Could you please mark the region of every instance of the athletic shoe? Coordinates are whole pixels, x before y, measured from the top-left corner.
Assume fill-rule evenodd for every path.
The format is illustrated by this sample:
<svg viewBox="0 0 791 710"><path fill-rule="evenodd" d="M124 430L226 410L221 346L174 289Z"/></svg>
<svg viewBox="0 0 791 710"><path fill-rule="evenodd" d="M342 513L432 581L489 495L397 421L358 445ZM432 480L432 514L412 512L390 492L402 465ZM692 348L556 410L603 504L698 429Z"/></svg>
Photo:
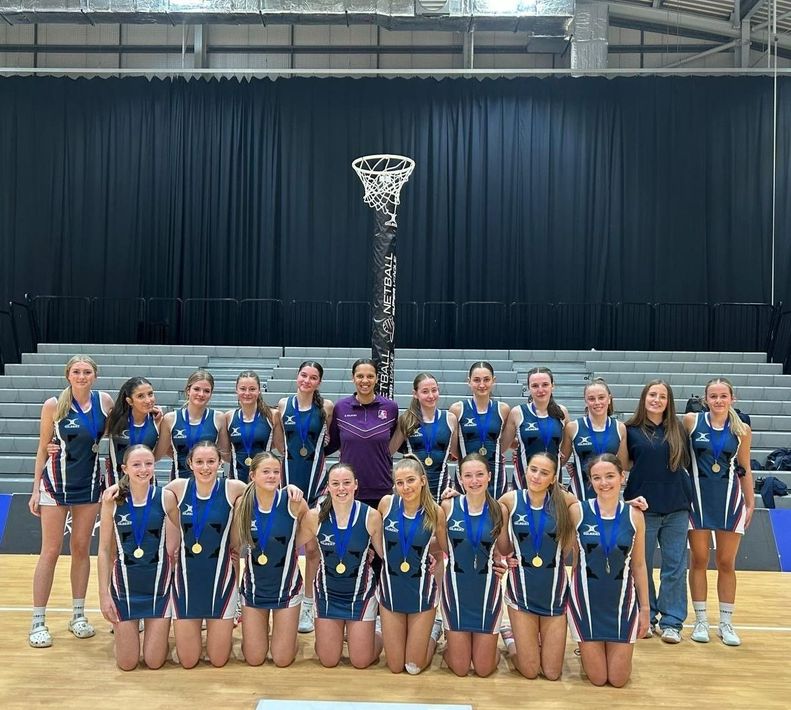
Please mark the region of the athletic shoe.
<svg viewBox="0 0 791 710"><path fill-rule="evenodd" d="M301 607L298 626L298 633L309 633L314 631L313 606L308 606L303 603Z"/></svg>
<svg viewBox="0 0 791 710"><path fill-rule="evenodd" d="M643 638L647 639L652 638L655 634L655 628L656 628L654 624L649 624L649 626L645 633Z"/></svg>
<svg viewBox="0 0 791 710"><path fill-rule="evenodd" d="M732 625L728 623L724 623L720 622L718 626L718 635L722 640L725 645L732 646L737 646L741 645L741 641L739 637L736 633Z"/></svg>
<svg viewBox="0 0 791 710"><path fill-rule="evenodd" d="M679 630L672 627L667 627L662 630L661 639L664 642L670 644L676 644L680 643L682 639L681 634Z"/></svg>
<svg viewBox="0 0 791 710"><path fill-rule="evenodd" d="M708 643L710 639L709 632L709 625L708 621L696 621L693 627L691 638L694 641L702 643Z"/></svg>

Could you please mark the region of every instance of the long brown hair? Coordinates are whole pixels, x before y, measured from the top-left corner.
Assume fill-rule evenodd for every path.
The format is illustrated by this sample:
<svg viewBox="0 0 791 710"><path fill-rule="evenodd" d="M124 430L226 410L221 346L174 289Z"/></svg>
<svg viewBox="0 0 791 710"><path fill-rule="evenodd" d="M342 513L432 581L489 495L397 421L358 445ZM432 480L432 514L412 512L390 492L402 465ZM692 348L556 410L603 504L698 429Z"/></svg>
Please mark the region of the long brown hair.
<svg viewBox="0 0 791 710"><path fill-rule="evenodd" d="M651 387L662 385L667 391L667 406L663 414L662 423L664 427L664 440L669 446L669 459L668 463L670 471L676 471L687 466L689 462L687 447L687 440L682 426L678 419L676 412L673 391L669 383L661 379L654 379L646 383L642 391L635 414L626 423L626 427L639 427L647 438L651 438L648 428L650 421L647 411L646 402L648 393Z"/></svg>
<svg viewBox="0 0 791 710"><path fill-rule="evenodd" d="M118 481L118 488L115 500L118 505L123 504L129 495L130 487L130 482L128 474L124 473ZM141 444L137 444L125 448L122 463L125 465L132 454L140 450L144 450L153 456L153 452L148 446Z"/></svg>
<svg viewBox="0 0 791 710"><path fill-rule="evenodd" d="M607 412L608 417L614 413L614 401L608 384L602 377L594 377L584 386L583 397L585 396L590 388L596 386L600 386L604 388L609 396L609 400ZM587 404L585 410L587 414Z"/></svg>
<svg viewBox="0 0 791 710"><path fill-rule="evenodd" d="M729 406L728 415L730 431L736 436L741 437L748 433L749 429L747 425L740 419L733 406ZM704 397L707 395L709 387L714 384L723 384L727 386L732 397L735 398L735 394L733 385L727 378L721 377L714 377L705 384Z"/></svg>
<svg viewBox="0 0 791 710"><path fill-rule="evenodd" d="M319 525L320 524L327 520L332 509L332 500L331 496L328 492L319 509L318 518ZM351 474L356 482L358 478L354 469L350 464L342 462L337 462L330 467L327 472L327 488L329 485L329 478L332 473L341 469L347 469ZM351 524L351 519L348 524Z"/></svg>
<svg viewBox="0 0 791 710"><path fill-rule="evenodd" d="M412 454L406 454L403 458L396 463L393 468L393 478L395 484L395 473L403 469L407 469L420 476L423 484L420 496L419 505L424 511L423 527L427 530L434 532L437 526L439 512L439 508L435 502L431 493L423 465L417 457Z"/></svg>
<svg viewBox="0 0 791 710"><path fill-rule="evenodd" d="M412 435L420 426L423 421L419 401L415 395L421 383L430 379L436 382L436 378L430 373L426 372L421 372L413 379L413 395L408 408L402 413L398 420L398 428L405 439Z"/></svg>
<svg viewBox="0 0 791 710"><path fill-rule="evenodd" d="M312 392L312 402L318 409L321 423L324 424L326 420L326 413L324 409L324 401L318 387ZM297 373L301 372L306 367L310 367L316 369L319 374L320 381L323 380L324 371L323 367L318 361L308 360L301 363L298 368Z"/></svg>
<svg viewBox="0 0 791 710"><path fill-rule="evenodd" d="M491 537L494 542L501 532L503 524L503 520L502 511L498 502L490 493L487 486L485 490L485 494L489 509L489 513L492 526ZM461 474L464 464L472 462L479 462L483 464L488 472L491 473L487 458L477 452L473 452L466 455L459 463L459 480L461 480Z"/></svg>
<svg viewBox="0 0 791 710"><path fill-rule="evenodd" d="M567 549L572 545L575 535L576 527L569 511L564 492L558 478L558 458L554 453L547 451L533 453L528 462L528 466L535 458L545 458L550 462L555 475L554 479L549 488L550 498L549 509L556 522L556 536L561 549Z"/></svg>
<svg viewBox="0 0 791 710"><path fill-rule="evenodd" d="M67 384L66 388L62 390L58 397L55 411L54 420L59 421L65 418L71 409L73 396L71 385ZM97 363L89 356L81 353L70 358L66 364L64 373L67 380L71 367L78 362L84 362L90 366L97 377L99 372Z"/></svg>
<svg viewBox="0 0 791 710"><path fill-rule="evenodd" d="M563 423L565 416L563 411L554 399L554 395L550 393L550 398L547 405L547 415ZM548 367L539 366L528 370L526 382L529 390L530 379L533 375L540 374L546 374L549 376L551 384L554 385L554 377L552 372Z"/></svg>
<svg viewBox="0 0 791 710"><path fill-rule="evenodd" d="M259 388L259 392L256 403L256 410L271 424L273 420L273 414L272 409L264 400L261 390L261 383L259 375L254 370L245 370L240 372L236 379L235 385L238 386L240 380L244 378L254 379Z"/></svg>
<svg viewBox="0 0 791 710"><path fill-rule="evenodd" d="M255 482L251 479L242 494L238 511L234 516L236 522L238 535L243 545L253 546L251 531L252 520L254 515L252 506L257 505L256 490ZM270 451L262 451L255 455L250 465L250 472L252 476L260 464L265 461L272 460L276 461L282 468L282 461L280 457Z"/></svg>
<svg viewBox="0 0 791 710"><path fill-rule="evenodd" d="M205 380L209 383L213 394L215 385L214 376L206 370L202 369L199 369L191 373L186 382L184 390L185 395L188 399L188 392L192 385L196 382Z"/></svg>
<svg viewBox="0 0 791 710"><path fill-rule="evenodd" d="M127 400L132 398L135 391L138 387L145 385L151 386L151 382L145 377L137 376L129 379L122 384L112 409L107 418L106 427L107 431L110 436L120 436L125 428L128 426L129 417L132 411L132 407Z"/></svg>

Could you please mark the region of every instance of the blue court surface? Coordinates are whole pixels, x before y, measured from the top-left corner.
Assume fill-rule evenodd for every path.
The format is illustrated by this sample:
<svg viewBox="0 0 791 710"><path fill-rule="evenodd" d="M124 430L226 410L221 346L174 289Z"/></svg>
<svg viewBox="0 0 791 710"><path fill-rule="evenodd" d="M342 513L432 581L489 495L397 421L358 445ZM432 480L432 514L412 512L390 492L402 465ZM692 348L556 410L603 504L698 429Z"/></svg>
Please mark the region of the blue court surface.
<svg viewBox="0 0 791 710"><path fill-rule="evenodd" d="M262 699L258 701L257 710L343 710L347 709L358 710L472 710L472 705L444 704L364 702L308 701L286 700L272 700Z"/></svg>

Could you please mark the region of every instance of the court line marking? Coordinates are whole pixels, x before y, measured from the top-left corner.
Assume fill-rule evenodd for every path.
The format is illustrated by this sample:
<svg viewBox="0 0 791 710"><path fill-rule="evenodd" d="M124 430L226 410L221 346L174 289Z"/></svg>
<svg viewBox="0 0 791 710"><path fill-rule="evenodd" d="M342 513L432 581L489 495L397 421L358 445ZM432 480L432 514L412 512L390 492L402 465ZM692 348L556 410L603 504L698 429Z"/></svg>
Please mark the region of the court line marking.
<svg viewBox="0 0 791 710"><path fill-rule="evenodd" d="M791 627L787 626L775 626L743 625L739 624L734 626L737 630L767 632L780 632L787 633L791 632ZM6 612L10 613L17 612L27 612L32 613L33 609L31 606L10 606L6 607L0 607L0 612ZM72 613L74 609L70 608L47 607L46 612L65 613ZM98 608L86 608L85 612L100 614L101 610ZM684 628L692 629L694 624L685 624ZM716 622L712 621L711 628L716 630Z"/></svg>

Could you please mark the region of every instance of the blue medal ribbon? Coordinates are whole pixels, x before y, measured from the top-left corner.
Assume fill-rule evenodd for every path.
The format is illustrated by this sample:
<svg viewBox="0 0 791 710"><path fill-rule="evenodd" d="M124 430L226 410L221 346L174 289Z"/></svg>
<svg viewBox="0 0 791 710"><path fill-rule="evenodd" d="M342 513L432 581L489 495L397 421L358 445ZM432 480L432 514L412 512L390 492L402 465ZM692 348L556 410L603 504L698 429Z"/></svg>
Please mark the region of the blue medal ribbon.
<svg viewBox="0 0 791 710"><path fill-rule="evenodd" d="M423 437L426 455L430 457L435 444L438 430L440 416L439 409L436 409L434 419L431 428L430 436L428 429L424 427L424 423L421 418L419 422L419 428Z"/></svg>
<svg viewBox="0 0 791 710"><path fill-rule="evenodd" d="M603 549L605 557L605 570L608 575L610 571L609 556L616 543L621 521L621 503L617 505L609 537L605 535L604 525L597 499L594 499L594 509L599 528L601 545Z"/></svg>
<svg viewBox="0 0 791 710"><path fill-rule="evenodd" d="M209 409L205 411L199 424L194 426L191 424L189 416L189 410L185 407L183 418L186 430L187 447L190 452L194 448L195 444L202 440L202 434L204 429L204 425L209 414Z"/></svg>
<svg viewBox="0 0 791 710"><path fill-rule="evenodd" d="M530 501L529 494L525 490L525 499L528 516L527 517L531 538L532 545L534 552L534 557L540 557L539 553L541 548L548 517L548 506L549 496L545 495L537 526L534 516L534 512Z"/></svg>
<svg viewBox="0 0 791 710"><path fill-rule="evenodd" d="M406 518L404 513L403 500L399 498L398 506L399 534L399 541L402 554L402 559L406 562L409 551L419 528L422 523L425 510L421 507L412 520L408 530L406 530Z"/></svg>
<svg viewBox="0 0 791 710"><path fill-rule="evenodd" d="M214 499L219 488L219 481L216 481L212 490L210 497L206 500L199 516L198 509L197 483L193 478L191 481L193 485L191 498L192 502L193 516L193 535L196 542L199 542L200 538L208 520L208 516Z"/></svg>
<svg viewBox="0 0 791 710"><path fill-rule="evenodd" d="M265 555L266 548L275 517L276 509L279 503L281 490L276 491L272 506L268 514L268 516L264 523L263 517L264 513L262 513L259 507L257 497L254 500L254 511L258 536L258 547L263 555Z"/></svg>
<svg viewBox="0 0 791 710"><path fill-rule="evenodd" d="M130 412L128 416L128 429L129 447L140 444L143 440L145 433L145 428L150 415L146 415L146 419L141 427L136 427L132 413Z"/></svg>
<svg viewBox="0 0 791 710"><path fill-rule="evenodd" d="M311 404L311 409L305 414L303 420L303 414L300 410L298 401L296 396L293 397L293 406L295 414L296 429L302 445L302 448L307 449L307 445L310 422L313 407Z"/></svg>
<svg viewBox="0 0 791 710"><path fill-rule="evenodd" d="M261 412L257 410L251 423L244 420L244 414L242 409L240 407L239 414L240 434L243 447L247 457L252 457L252 452L254 444L255 427L261 416Z"/></svg>
<svg viewBox="0 0 791 710"><path fill-rule="evenodd" d="M592 442L592 446L596 455L600 455L606 452L605 446L612 424L612 419L608 415L606 425L604 430L601 432L594 430L592 422L590 419L587 420L589 429L591 433Z"/></svg>
<svg viewBox="0 0 791 710"><path fill-rule="evenodd" d="M145 534L150 513L151 503L153 499L155 490L153 486L149 486L149 492L147 493L145 506L139 519L137 515L137 511L138 507L134 506L131 493L129 493L129 499L130 518L132 529L133 538L137 549L141 548L143 539Z"/></svg>
<svg viewBox="0 0 791 710"><path fill-rule="evenodd" d="M717 463L725 447L729 430L727 419L725 426L720 430L716 430L711 425L708 416L704 416L704 421L710 434L710 440L713 458Z"/></svg>
<svg viewBox="0 0 791 710"><path fill-rule="evenodd" d="M96 424L95 412L98 405L98 394L92 391L90 397L91 403L90 418L81 408L76 399L72 397L72 405L84 427L91 433L94 445L98 444L99 439L101 438L98 425Z"/></svg>
<svg viewBox="0 0 791 710"><path fill-rule="evenodd" d="M359 505L359 501L354 501L346 527L342 534L338 525L334 510L330 511L329 517L332 525L336 543L336 553L342 564L351 538L351 534L356 512Z"/></svg>
<svg viewBox="0 0 791 710"><path fill-rule="evenodd" d="M552 440L553 428L552 418L548 415L544 417L539 417L534 404L530 407L536 419L540 434L540 437L544 446L544 451L549 451L550 444Z"/></svg>
<svg viewBox="0 0 791 710"><path fill-rule="evenodd" d="M489 423L492 411L492 402L490 401L487 406L487 410L482 424L481 419L481 415L477 409L477 404L473 398L471 401L471 408L475 417L476 423L476 428L481 445L480 448L487 448L486 443L487 445L489 430Z"/></svg>
<svg viewBox="0 0 791 710"><path fill-rule="evenodd" d="M477 569L477 556L483 536L484 523L485 519L488 515L488 509L489 507L488 500L485 500L481 513L479 517L479 522L476 530L473 530L472 522L468 509L468 502L465 495L461 500L461 506L464 516L467 537L473 549L475 557L474 567Z"/></svg>

